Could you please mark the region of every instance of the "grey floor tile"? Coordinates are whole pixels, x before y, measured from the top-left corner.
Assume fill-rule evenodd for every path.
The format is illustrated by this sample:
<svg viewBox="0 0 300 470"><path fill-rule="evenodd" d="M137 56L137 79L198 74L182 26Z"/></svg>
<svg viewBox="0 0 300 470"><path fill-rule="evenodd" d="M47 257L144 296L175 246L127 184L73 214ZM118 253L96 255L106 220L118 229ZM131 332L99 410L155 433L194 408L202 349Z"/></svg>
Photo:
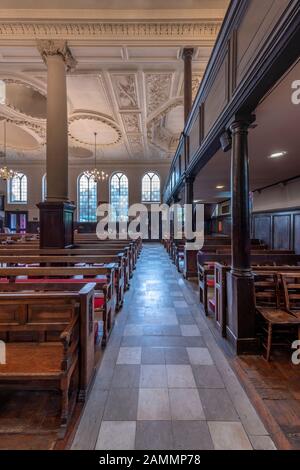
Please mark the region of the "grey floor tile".
<svg viewBox="0 0 300 470"><path fill-rule="evenodd" d="M181 364L188 365L190 364L189 358L185 347L170 347L168 348L164 348L165 356L165 360L166 364L170 364L179 365Z"/></svg>
<svg viewBox="0 0 300 470"><path fill-rule="evenodd" d="M196 388L178 388L174 389L169 389L169 392L172 420L181 420L185 421L190 420L204 420L205 418L203 410L198 391Z"/></svg>
<svg viewBox="0 0 300 470"><path fill-rule="evenodd" d="M140 388L167 388L168 384L167 383L167 378L166 369L165 365L157 365L141 365L140 384Z"/></svg>
<svg viewBox="0 0 300 470"><path fill-rule="evenodd" d="M198 388L224 388L224 384L220 375L217 369L214 365L197 365L192 367L193 371L195 380Z"/></svg>
<svg viewBox="0 0 300 470"><path fill-rule="evenodd" d="M170 406L168 390L169 389L157 388L155 389L139 389L138 409L137 420L171 420Z"/></svg>
<svg viewBox="0 0 300 470"><path fill-rule="evenodd" d="M111 385L112 388L138 388L140 379L140 365L130 365L127 364L123 365L116 365Z"/></svg>
<svg viewBox="0 0 300 470"><path fill-rule="evenodd" d="M167 370L168 384L169 388L195 388L196 386L191 366L189 365L166 365Z"/></svg>
<svg viewBox="0 0 300 470"><path fill-rule="evenodd" d="M138 389L126 388L116 388L110 390L105 409L103 419L107 421L133 421L137 419L138 395Z"/></svg>
<svg viewBox="0 0 300 470"><path fill-rule="evenodd" d="M164 349L159 347L144 347L143 345L142 349L141 362L143 364L164 364L165 362Z"/></svg>
<svg viewBox="0 0 300 470"><path fill-rule="evenodd" d="M135 446L136 450L172 450L173 438L172 429L172 425L171 421L137 421L136 438L136 442Z"/></svg>
<svg viewBox="0 0 300 470"><path fill-rule="evenodd" d="M117 360L117 364L140 364L141 362L141 347L121 347L119 353Z"/></svg>
<svg viewBox="0 0 300 470"><path fill-rule="evenodd" d="M187 347L187 351L190 361L191 365L213 365L213 360L207 348L195 347Z"/></svg>
<svg viewBox="0 0 300 470"><path fill-rule="evenodd" d="M122 339L121 343L121 347L140 347L142 346L143 338L142 336L124 336Z"/></svg>
<svg viewBox="0 0 300 470"><path fill-rule="evenodd" d="M183 336L190 337L194 337L201 336L200 331L197 325L191 325L181 324L180 327L182 335Z"/></svg>
<svg viewBox="0 0 300 470"><path fill-rule="evenodd" d="M239 418L226 389L207 389L199 389L199 393L200 397L203 407L205 415L207 420L214 421L212 420L221 421L238 421Z"/></svg>
<svg viewBox="0 0 300 470"><path fill-rule="evenodd" d="M195 323L195 321L192 315L188 314L183 315L179 315L177 314L178 323L181 325L194 325Z"/></svg>
<svg viewBox="0 0 300 470"><path fill-rule="evenodd" d="M179 450L211 450L214 448L213 444L207 423L203 421L172 421L173 435L173 445L174 449Z"/></svg>
<svg viewBox="0 0 300 470"><path fill-rule="evenodd" d="M209 429L211 434L215 450L252 450L252 446L242 425L240 422L208 422Z"/></svg>
<svg viewBox="0 0 300 470"><path fill-rule="evenodd" d="M250 436L250 440L252 445L255 450L276 450L276 447L272 439L268 436L264 436Z"/></svg>
<svg viewBox="0 0 300 470"><path fill-rule="evenodd" d="M134 450L135 446L136 421L102 421L100 431L96 445L95 450Z"/></svg>

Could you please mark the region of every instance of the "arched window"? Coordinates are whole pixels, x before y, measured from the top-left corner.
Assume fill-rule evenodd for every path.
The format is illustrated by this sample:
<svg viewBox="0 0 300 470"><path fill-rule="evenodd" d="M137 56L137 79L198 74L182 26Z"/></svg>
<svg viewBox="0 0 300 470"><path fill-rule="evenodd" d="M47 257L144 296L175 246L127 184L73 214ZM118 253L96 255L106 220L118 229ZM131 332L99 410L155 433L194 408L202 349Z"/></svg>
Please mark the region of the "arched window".
<svg viewBox="0 0 300 470"><path fill-rule="evenodd" d="M96 211L97 209L97 184L94 180L93 177L89 177L84 174L81 174L78 179L78 200L79 222L93 222L97 221Z"/></svg>
<svg viewBox="0 0 300 470"><path fill-rule="evenodd" d="M159 176L155 173L151 172L147 172L142 179L142 202L160 202L160 180Z"/></svg>
<svg viewBox="0 0 300 470"><path fill-rule="evenodd" d="M47 192L47 178L45 173L42 178L42 201L45 201L46 200Z"/></svg>
<svg viewBox="0 0 300 470"><path fill-rule="evenodd" d="M27 176L22 173L17 173L17 175L10 179L9 178L8 185L8 199L10 203L27 203Z"/></svg>
<svg viewBox="0 0 300 470"><path fill-rule="evenodd" d="M112 207L112 219L116 221L128 221L128 179L126 175L122 173L116 173L112 175L110 182L110 203Z"/></svg>

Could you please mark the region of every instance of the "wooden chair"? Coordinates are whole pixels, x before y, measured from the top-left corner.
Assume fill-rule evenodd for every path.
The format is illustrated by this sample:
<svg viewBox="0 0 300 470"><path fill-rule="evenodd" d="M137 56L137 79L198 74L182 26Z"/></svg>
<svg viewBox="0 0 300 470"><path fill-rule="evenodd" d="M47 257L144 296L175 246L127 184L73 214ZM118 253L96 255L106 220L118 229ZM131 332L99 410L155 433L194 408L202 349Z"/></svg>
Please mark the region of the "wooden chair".
<svg viewBox="0 0 300 470"><path fill-rule="evenodd" d="M262 339L261 343L266 352L266 361L270 360L272 349L275 347L280 348L285 347L290 348L292 342L297 336L297 328L299 334L300 318L290 313L287 308L281 306L279 288L279 277L277 272L261 272L255 273L255 288L256 310L259 316L261 327Z"/></svg>

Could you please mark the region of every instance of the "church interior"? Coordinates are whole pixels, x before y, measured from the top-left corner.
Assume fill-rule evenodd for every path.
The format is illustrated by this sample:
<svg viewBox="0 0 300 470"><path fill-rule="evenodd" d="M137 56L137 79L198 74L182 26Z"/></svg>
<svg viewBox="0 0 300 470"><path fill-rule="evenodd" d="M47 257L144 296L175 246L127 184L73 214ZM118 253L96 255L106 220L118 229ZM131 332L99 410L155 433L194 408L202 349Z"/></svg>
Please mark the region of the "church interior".
<svg viewBox="0 0 300 470"><path fill-rule="evenodd" d="M0 0L0 450L80 450L249 451L300 450L300 164L299 155L300 89L300 4L298 0L127 0ZM154 212L166 210L167 216L159 215L157 231L153 233ZM98 226L106 213L108 229L103 237ZM146 228L142 230L142 209ZM136 219L136 232L130 231Z"/></svg>

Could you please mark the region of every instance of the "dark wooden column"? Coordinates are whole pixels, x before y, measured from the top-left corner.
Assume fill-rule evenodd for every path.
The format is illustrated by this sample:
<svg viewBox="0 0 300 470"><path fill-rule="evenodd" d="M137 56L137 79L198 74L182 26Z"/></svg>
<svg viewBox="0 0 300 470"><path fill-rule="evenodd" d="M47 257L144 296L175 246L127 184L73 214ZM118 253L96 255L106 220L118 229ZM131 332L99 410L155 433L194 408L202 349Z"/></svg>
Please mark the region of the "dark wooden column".
<svg viewBox="0 0 300 470"><path fill-rule="evenodd" d="M249 117L238 118L231 124L230 129L232 133L231 187L232 236L232 267L231 271L228 275L228 311L227 334L237 353L242 354L254 352L257 346L255 335L255 320L254 287L253 277L251 269L250 249L251 251L250 226L249 195L249 171L248 148L248 128L253 119Z"/></svg>
<svg viewBox="0 0 300 470"><path fill-rule="evenodd" d="M188 48L184 48L182 53L182 57L184 61L184 122L186 123L189 114L192 106L192 60L194 49L190 47Z"/></svg>
<svg viewBox="0 0 300 470"><path fill-rule="evenodd" d="M185 204L193 204L194 196L193 185L194 181L194 177L190 176L186 176L185 179Z"/></svg>

